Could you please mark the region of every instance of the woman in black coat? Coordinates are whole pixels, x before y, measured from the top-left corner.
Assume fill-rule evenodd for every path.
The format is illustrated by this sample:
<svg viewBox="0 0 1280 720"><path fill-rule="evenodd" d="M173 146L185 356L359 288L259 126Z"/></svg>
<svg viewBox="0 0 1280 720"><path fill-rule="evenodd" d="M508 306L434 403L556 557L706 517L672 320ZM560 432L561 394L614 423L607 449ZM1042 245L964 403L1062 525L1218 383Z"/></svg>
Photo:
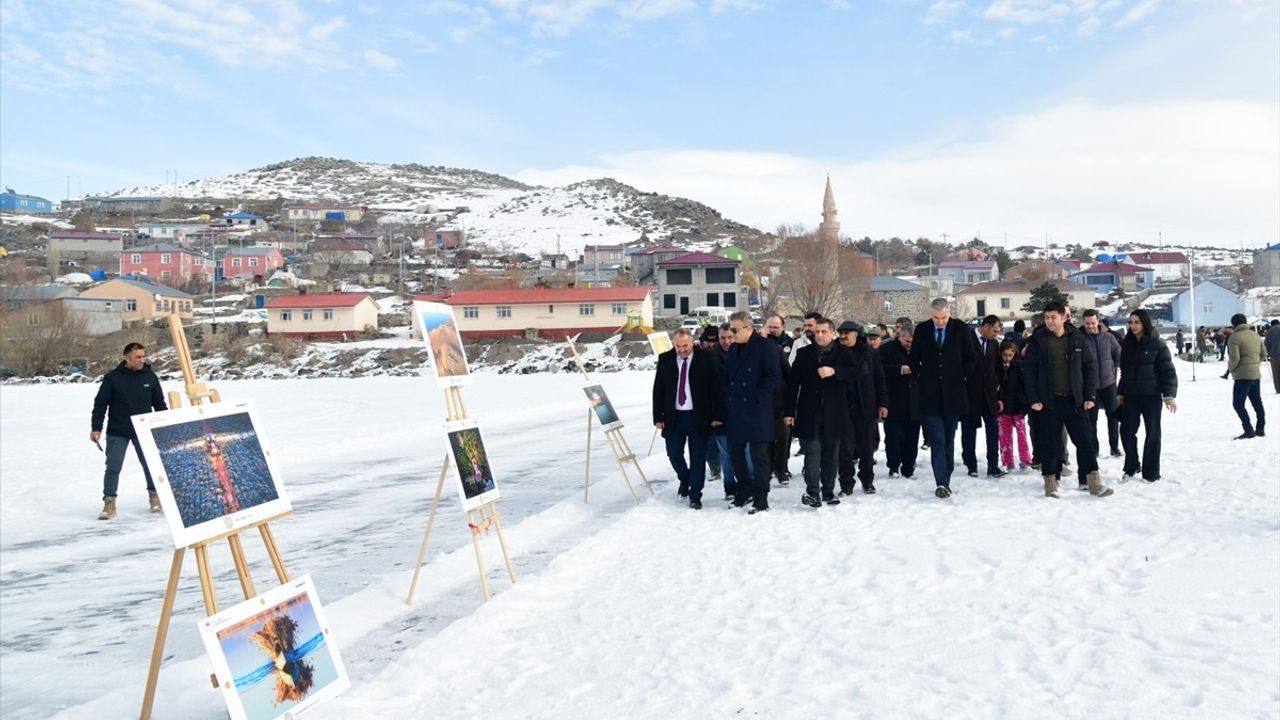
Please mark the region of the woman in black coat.
<svg viewBox="0 0 1280 720"><path fill-rule="evenodd" d="M1124 474L1126 480L1135 477L1140 471L1143 481L1150 483L1161 479L1159 466L1161 447L1161 405L1167 407L1170 412L1176 412L1177 376L1167 344L1156 334L1149 312L1140 308L1131 313L1128 324L1129 331L1121 345L1120 378L1117 389L1117 401L1121 409L1120 435L1125 454ZM1141 458L1138 453L1137 432L1140 421L1147 428Z"/></svg>

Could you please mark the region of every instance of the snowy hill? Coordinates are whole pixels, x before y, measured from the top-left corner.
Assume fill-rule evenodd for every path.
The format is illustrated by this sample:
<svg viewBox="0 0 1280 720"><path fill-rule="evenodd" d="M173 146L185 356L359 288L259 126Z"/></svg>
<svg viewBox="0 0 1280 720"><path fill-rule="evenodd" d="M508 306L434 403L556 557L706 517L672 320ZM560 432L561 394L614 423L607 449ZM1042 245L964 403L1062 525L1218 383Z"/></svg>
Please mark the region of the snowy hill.
<svg viewBox="0 0 1280 720"><path fill-rule="evenodd" d="M422 224L449 216L448 225L465 229L471 241L530 253L556 250L558 240L563 252L578 252L584 245L631 242L645 235L655 242L678 241L700 250L760 236L759 231L723 217L716 210L696 201L643 191L611 179L596 179L555 188L530 186L503 176L474 170L412 164L385 164L309 156L221 177L197 180L182 184L136 186L111 192L107 196L159 196L230 202L315 199L357 204L386 212L380 222Z"/></svg>

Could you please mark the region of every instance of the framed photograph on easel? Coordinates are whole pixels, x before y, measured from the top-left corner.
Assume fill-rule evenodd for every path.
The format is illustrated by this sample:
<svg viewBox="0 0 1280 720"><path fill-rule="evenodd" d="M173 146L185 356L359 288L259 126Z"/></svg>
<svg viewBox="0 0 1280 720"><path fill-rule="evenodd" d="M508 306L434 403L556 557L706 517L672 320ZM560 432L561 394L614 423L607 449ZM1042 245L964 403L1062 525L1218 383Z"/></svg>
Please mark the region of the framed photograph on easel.
<svg viewBox="0 0 1280 720"><path fill-rule="evenodd" d="M444 388L465 384L469 377L469 368L453 308L447 304L414 301L414 323L420 331L429 348L428 359L438 386Z"/></svg>
<svg viewBox="0 0 1280 720"><path fill-rule="evenodd" d="M453 461L452 466L456 473L458 491L464 510L470 511L496 500L500 497L489 459L477 422L473 420L446 422L445 428Z"/></svg>
<svg viewBox="0 0 1280 720"><path fill-rule="evenodd" d="M347 689L349 680L310 577L303 576L198 622L200 634L214 667L214 675L232 720L275 720L279 718L292 718Z"/></svg>
<svg viewBox="0 0 1280 720"><path fill-rule="evenodd" d="M622 427L622 423L606 392L600 384L588 384L583 389L589 404L604 430L609 430Z"/></svg>
<svg viewBox="0 0 1280 720"><path fill-rule="evenodd" d="M251 400L198 405L133 416L133 422L143 453L155 479L156 491L177 548L187 547L292 510L270 450L261 433L261 423Z"/></svg>
<svg viewBox="0 0 1280 720"><path fill-rule="evenodd" d="M664 331L657 331L646 335L655 355L660 355L669 350L673 349L673 343L668 333Z"/></svg>

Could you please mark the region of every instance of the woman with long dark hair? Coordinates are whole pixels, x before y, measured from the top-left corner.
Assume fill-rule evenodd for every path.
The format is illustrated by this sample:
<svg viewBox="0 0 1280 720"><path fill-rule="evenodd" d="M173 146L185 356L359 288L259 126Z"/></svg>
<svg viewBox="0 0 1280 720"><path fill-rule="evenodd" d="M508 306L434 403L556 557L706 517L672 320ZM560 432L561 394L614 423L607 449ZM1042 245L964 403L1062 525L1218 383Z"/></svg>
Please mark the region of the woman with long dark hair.
<svg viewBox="0 0 1280 720"><path fill-rule="evenodd" d="M1160 479L1161 426L1161 405L1176 413L1177 376L1167 344L1158 337L1148 310L1138 309L1130 313L1127 333L1121 345L1120 378L1117 389L1117 401L1121 408L1120 435L1125 454L1124 480L1132 479L1140 473L1144 482L1152 483ZM1137 432L1140 423L1145 426L1145 439L1142 454L1138 455Z"/></svg>

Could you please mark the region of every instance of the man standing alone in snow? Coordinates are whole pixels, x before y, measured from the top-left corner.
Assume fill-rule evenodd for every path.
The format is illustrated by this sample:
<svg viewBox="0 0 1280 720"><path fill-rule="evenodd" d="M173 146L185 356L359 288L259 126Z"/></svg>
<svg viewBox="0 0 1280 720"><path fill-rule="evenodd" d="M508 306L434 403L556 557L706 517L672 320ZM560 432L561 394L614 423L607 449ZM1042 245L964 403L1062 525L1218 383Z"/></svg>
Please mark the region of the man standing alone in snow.
<svg viewBox="0 0 1280 720"><path fill-rule="evenodd" d="M107 421L105 454L106 462L103 484L104 507L99 516L100 521L116 518L116 498L120 473L128 447L131 443L145 475L151 511L158 513L161 509L150 472L144 459L131 420L132 415L167 410L159 379L146 361L146 352L143 345L135 342L126 345L123 352L123 361L103 377L92 411L90 441L98 445L102 435L104 415Z"/></svg>

